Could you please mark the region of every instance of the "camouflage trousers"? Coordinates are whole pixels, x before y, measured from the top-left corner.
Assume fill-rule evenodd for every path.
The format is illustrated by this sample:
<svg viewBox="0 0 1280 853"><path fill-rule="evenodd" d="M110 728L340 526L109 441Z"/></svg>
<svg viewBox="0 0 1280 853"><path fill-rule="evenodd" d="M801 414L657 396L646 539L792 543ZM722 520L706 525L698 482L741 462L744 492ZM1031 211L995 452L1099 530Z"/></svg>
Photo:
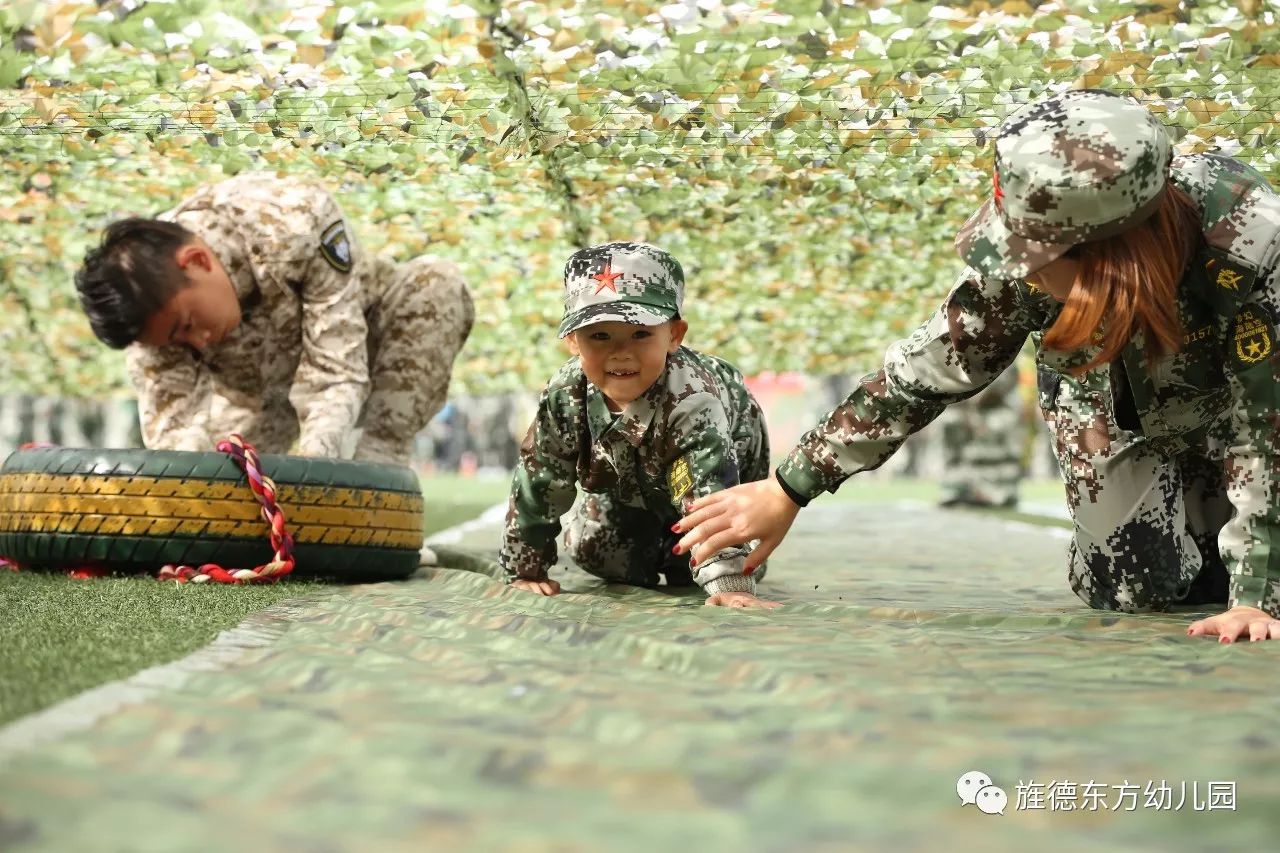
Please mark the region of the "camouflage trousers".
<svg viewBox="0 0 1280 853"><path fill-rule="evenodd" d="M608 494L584 493L568 513L563 535L564 551L587 573L611 582L652 588L658 586L660 574L670 587L695 585L688 554L674 555L672 549L681 536L671 532L670 527L679 517L673 513L669 518L662 518L651 510L618 504ZM760 565L752 575L757 582L765 577L767 565ZM701 574L715 576L714 567L707 567Z"/></svg>
<svg viewBox="0 0 1280 853"><path fill-rule="evenodd" d="M1218 534L1231 516L1223 462L1192 451L1174 456L1159 454L1143 436L1119 427L1102 393L1041 367L1039 379L1043 414L1051 430L1075 531L1069 550L1069 582L1074 592L1092 608L1130 612L1160 610L1176 604L1193 605L1227 602L1229 578L1218 549Z"/></svg>
<svg viewBox="0 0 1280 853"><path fill-rule="evenodd" d="M1022 409L1017 395L1018 373L1016 366L1011 366L990 386L977 396L947 409L940 418L945 464L941 480L942 505L963 504L1012 507L1017 504L1019 484L1023 475L1022 460L1026 435L1022 427Z"/></svg>
<svg viewBox="0 0 1280 853"><path fill-rule="evenodd" d="M377 273L383 283L381 298L367 308L370 391L359 421L362 430L353 458L371 462L408 463L414 438L445 405L453 364L474 324L474 309L470 293L453 263L426 255L398 265L379 257Z"/></svg>
<svg viewBox="0 0 1280 853"><path fill-rule="evenodd" d="M353 455L358 460L396 464L408 463L414 438L444 406L454 361L467 338L475 318L470 294L454 264L426 255L400 265L384 257L376 258L368 287L376 295L365 307L370 388L359 419ZM253 436L259 452L286 453L299 436L298 420L287 400L279 399L277 412L268 403Z"/></svg>

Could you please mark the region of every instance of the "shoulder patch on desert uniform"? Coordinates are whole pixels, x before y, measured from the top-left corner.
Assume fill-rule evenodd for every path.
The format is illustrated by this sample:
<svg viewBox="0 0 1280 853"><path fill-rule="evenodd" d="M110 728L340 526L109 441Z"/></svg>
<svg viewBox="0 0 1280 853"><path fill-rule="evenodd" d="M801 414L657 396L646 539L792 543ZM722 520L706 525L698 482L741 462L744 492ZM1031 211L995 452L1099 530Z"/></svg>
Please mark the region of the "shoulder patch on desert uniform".
<svg viewBox="0 0 1280 853"><path fill-rule="evenodd" d="M1232 337L1234 341L1233 352L1238 362L1243 365L1252 365L1260 363L1270 357L1274 349L1274 340L1270 324L1260 311L1252 307L1246 307L1236 315Z"/></svg>
<svg viewBox="0 0 1280 853"><path fill-rule="evenodd" d="M350 247L345 230L345 226L342 220L337 220L325 228L321 235L320 248L322 256L329 265L340 272L349 273L352 268L352 263Z"/></svg>
<svg viewBox="0 0 1280 853"><path fill-rule="evenodd" d="M671 499L675 505L679 506L682 498L692 487L693 483L689 463L685 457L679 457L669 470L667 478Z"/></svg>

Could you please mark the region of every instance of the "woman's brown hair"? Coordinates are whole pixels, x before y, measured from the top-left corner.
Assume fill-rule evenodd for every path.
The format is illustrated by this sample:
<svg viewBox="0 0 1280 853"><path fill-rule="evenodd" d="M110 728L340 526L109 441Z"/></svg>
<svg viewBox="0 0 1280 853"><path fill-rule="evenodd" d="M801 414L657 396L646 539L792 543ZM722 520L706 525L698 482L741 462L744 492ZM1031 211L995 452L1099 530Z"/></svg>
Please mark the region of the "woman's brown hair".
<svg viewBox="0 0 1280 853"><path fill-rule="evenodd" d="M1156 212L1144 222L1115 236L1074 246L1066 255L1080 262L1076 278L1060 314L1043 338L1043 346L1059 350L1073 350L1100 341L1102 349L1092 361L1072 372L1079 374L1116 359L1137 331L1143 332L1148 368L1159 358L1179 351L1184 333L1178 311L1177 286L1201 241L1201 215L1193 200L1182 190L1170 183Z"/></svg>

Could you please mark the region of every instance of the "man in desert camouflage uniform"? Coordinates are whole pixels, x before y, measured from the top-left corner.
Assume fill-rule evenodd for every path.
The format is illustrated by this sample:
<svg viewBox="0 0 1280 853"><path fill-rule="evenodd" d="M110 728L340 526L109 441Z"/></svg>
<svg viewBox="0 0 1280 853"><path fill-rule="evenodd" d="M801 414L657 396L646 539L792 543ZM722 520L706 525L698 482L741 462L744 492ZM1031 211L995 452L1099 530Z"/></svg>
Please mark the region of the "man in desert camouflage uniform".
<svg viewBox="0 0 1280 853"><path fill-rule="evenodd" d="M945 458L941 481L941 506L1016 507L1018 500L1018 488L1023 475L1022 459L1025 442L1022 416L1023 410L1018 394L1019 372L1015 363L980 393L949 408L938 418Z"/></svg>
<svg viewBox="0 0 1280 853"><path fill-rule="evenodd" d="M673 556L671 526L693 498L768 475L769 449L763 414L735 368L723 361L676 344L670 352L660 352L653 383L637 390L621 412L612 411L610 378L591 382L589 353L570 360L554 375L542 393L535 419L524 441L514 480L500 560L512 579L543 581L557 559L556 541L562 515L573 508L564 537L568 553L587 572L614 582L653 587L664 574L669 586L697 582L710 597L734 592L753 595L763 570L746 576L742 566L749 548L733 547L705 557L691 570L689 556ZM565 267L565 313L559 336L592 333L602 323L628 324L623 329L653 328L680 321L684 284L682 268L670 254L645 244L613 243L576 252ZM575 483L586 493L575 506Z"/></svg>
<svg viewBox="0 0 1280 853"><path fill-rule="evenodd" d="M1011 364L1029 334L1037 345L1040 402L1053 433L1075 527L1069 555L1070 586L1093 608L1133 611L1227 601L1231 611L1193 625L1190 632L1280 639L1280 566L1271 556L1280 550L1280 353L1276 345L1280 315L1280 200L1257 172L1232 158L1207 154L1174 158L1165 129L1152 114L1129 99L1100 91L1073 91L1026 106L1004 122L996 140L995 192L957 236L957 249L969 265L932 319L887 351L885 362L795 448L776 472L776 486L792 499L791 510L749 509L770 495L748 487L701 503L685 526L681 547L716 545L734 537L721 533L732 520L766 543L753 558L766 557L794 518L795 507L880 463L945 408L983 389ZM1062 305L1024 280L1081 242L1117 235L1145 220L1160 205L1166 180L1183 189L1202 214L1203 240L1178 286L1178 305L1185 334L1180 351L1146 366L1140 333L1117 360L1073 377L1068 371L1092 361L1096 348L1066 352L1041 348L1040 336L1057 318Z"/></svg>
<svg viewBox="0 0 1280 853"><path fill-rule="evenodd" d="M127 364L138 395L145 444L152 449L207 450L226 433L240 432L262 452L287 452L295 445L301 455L336 457L348 452L354 427L362 425L355 459L403 464L408 461L412 438L444 404L453 362L474 322L471 298L455 266L427 255L401 265L362 252L332 196L318 186L299 180L251 173L205 187L159 219L194 235L185 245L206 248L214 259L208 271L189 265L211 282L215 300L235 299L226 319L183 325L193 312L160 308L147 321L161 324L156 342L147 340L147 326L133 335L102 316L101 305L135 286L123 281L143 263L133 256L157 225L155 220L129 220L109 228L103 246L88 258L77 282L98 336L115 346L128 345Z"/></svg>

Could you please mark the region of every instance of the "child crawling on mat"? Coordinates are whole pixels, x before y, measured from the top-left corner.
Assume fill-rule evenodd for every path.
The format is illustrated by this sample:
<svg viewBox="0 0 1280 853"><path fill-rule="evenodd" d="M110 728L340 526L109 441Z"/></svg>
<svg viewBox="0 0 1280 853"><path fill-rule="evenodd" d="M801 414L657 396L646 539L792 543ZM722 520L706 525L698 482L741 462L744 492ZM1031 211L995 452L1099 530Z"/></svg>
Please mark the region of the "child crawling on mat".
<svg viewBox="0 0 1280 853"><path fill-rule="evenodd" d="M779 604L756 597L756 584L765 574L765 565L746 575L743 562L752 548L735 546L712 553L675 554L672 528L694 499L740 483L768 477L769 449L763 414L736 367L681 345L689 324L680 317L685 280L679 262L665 251L640 243L612 243L576 251L565 266L565 313L558 331L575 357L560 368L543 390L534 422L523 441L509 505L500 560L514 587L550 597L561 589L547 574L556 561L561 516L573 507L563 538L569 554L587 573L614 582L654 588L662 574L668 586L700 584L712 606L773 608ZM575 506L576 484L585 492Z"/></svg>

